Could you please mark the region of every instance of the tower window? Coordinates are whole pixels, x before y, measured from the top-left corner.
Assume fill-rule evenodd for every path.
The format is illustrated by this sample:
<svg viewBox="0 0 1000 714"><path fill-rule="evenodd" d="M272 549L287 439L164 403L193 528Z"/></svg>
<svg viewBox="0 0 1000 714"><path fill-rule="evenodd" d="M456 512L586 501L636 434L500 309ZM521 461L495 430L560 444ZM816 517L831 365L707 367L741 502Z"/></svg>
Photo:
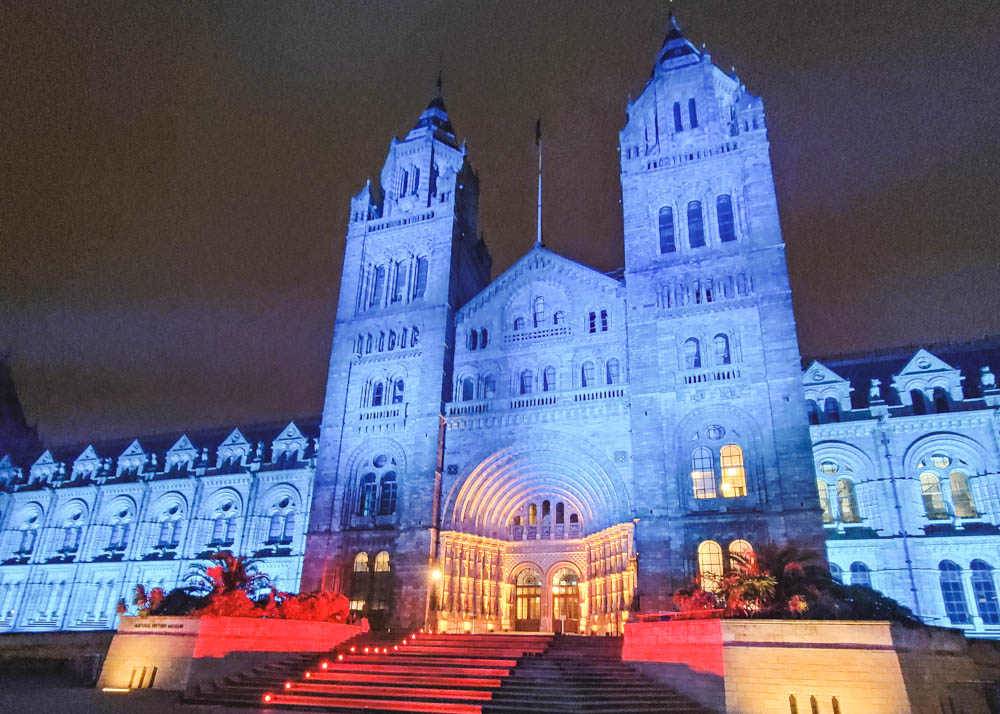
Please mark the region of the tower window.
<svg viewBox="0 0 1000 714"><path fill-rule="evenodd" d="M716 489L713 454L708 447L696 447L692 453L691 475L694 499L712 499L717 497Z"/></svg>
<svg viewBox="0 0 1000 714"><path fill-rule="evenodd" d="M819 423L819 415L818 406L815 400L807 400L806 404L807 408L807 415L809 424L814 425Z"/></svg>
<svg viewBox="0 0 1000 714"><path fill-rule="evenodd" d="M604 332L608 331L609 325L609 317L608 312L605 308L600 311L600 319L601 331Z"/></svg>
<svg viewBox="0 0 1000 714"><path fill-rule="evenodd" d="M731 362L730 346L728 336L720 333L715 336L713 341L714 347L716 364L721 365L729 365Z"/></svg>
<svg viewBox="0 0 1000 714"><path fill-rule="evenodd" d="M978 613L983 620L984 624L991 625L1000 624L1000 605L998 601L997 590L995 585L991 566L984 561L976 559L971 564L973 593L977 604Z"/></svg>
<svg viewBox="0 0 1000 714"><path fill-rule="evenodd" d="M520 393L523 395L530 395L533 390L533 376L530 370L525 370L521 372L520 379Z"/></svg>
<svg viewBox="0 0 1000 714"><path fill-rule="evenodd" d="M372 306L379 305L383 299L385 290L386 274L386 270L385 266L381 265L376 268L376 278L373 293L371 297L370 304Z"/></svg>
<svg viewBox="0 0 1000 714"><path fill-rule="evenodd" d="M720 581L724 575L723 554L721 546L715 541L708 540L701 543L697 548L698 562L698 569L702 588L711 591L718 590Z"/></svg>
<svg viewBox="0 0 1000 714"><path fill-rule="evenodd" d="M838 401L835 397L827 397L824 403L824 411L827 421L832 422L840 422L840 409Z"/></svg>
<svg viewBox="0 0 1000 714"><path fill-rule="evenodd" d="M940 586L946 614L952 624L964 625L971 622L966 604L964 587L962 583L960 566L951 561L945 560L939 564L940 578Z"/></svg>
<svg viewBox="0 0 1000 714"><path fill-rule="evenodd" d="M946 390L940 387L936 387L933 391L932 395L934 404L934 409L936 413L947 413L949 410L949 399Z"/></svg>
<svg viewBox="0 0 1000 714"><path fill-rule="evenodd" d="M731 195L724 194L717 197L717 213L719 225L720 242L730 242L736 240L734 218Z"/></svg>
<svg viewBox="0 0 1000 714"><path fill-rule="evenodd" d="M976 511L966 475L958 471L953 471L949 477L954 513L956 517L965 518L974 518L978 516Z"/></svg>
<svg viewBox="0 0 1000 714"><path fill-rule="evenodd" d="M839 478L836 483L838 504L840 511L841 521L845 523L861 523L861 518L858 509L854 483L850 480L846 478Z"/></svg>
<svg viewBox="0 0 1000 714"><path fill-rule="evenodd" d="M377 488L375 473L367 473L362 479L360 485L360 493L358 514L361 516L371 516L375 515Z"/></svg>
<svg viewBox="0 0 1000 714"><path fill-rule="evenodd" d="M388 472L381 478L378 515L390 515L394 513L396 505L397 491L396 474L393 472Z"/></svg>
<svg viewBox="0 0 1000 714"><path fill-rule="evenodd" d="M679 132L683 130L682 120L681 115L681 107L679 102L675 102L673 105L673 109L674 127L675 132Z"/></svg>
<svg viewBox="0 0 1000 714"><path fill-rule="evenodd" d="M820 505L822 512L822 519L823 523L833 523L833 516L829 491L829 487L825 481L817 478L816 482Z"/></svg>
<svg viewBox="0 0 1000 714"><path fill-rule="evenodd" d="M566 318L565 316L565 312L561 311L557 311L554 315L554 325L560 325L564 323Z"/></svg>
<svg viewBox="0 0 1000 714"><path fill-rule="evenodd" d="M486 328L481 329L480 342L480 346L483 350L488 346L488 333Z"/></svg>
<svg viewBox="0 0 1000 714"><path fill-rule="evenodd" d="M588 321L588 332L592 334L597 332L596 312L589 312Z"/></svg>
<svg viewBox="0 0 1000 714"><path fill-rule="evenodd" d="M934 473L926 472L920 475L921 494L927 518L931 520L941 520L947 518L947 513L944 502L939 478Z"/></svg>
<svg viewBox="0 0 1000 714"><path fill-rule="evenodd" d="M426 291L428 275L428 259L424 257L417 258L417 267L413 295L414 298L420 298L424 297Z"/></svg>
<svg viewBox="0 0 1000 714"><path fill-rule="evenodd" d="M727 498L746 496L746 480L742 448L734 444L730 444L722 447L721 454L722 479L721 484L722 495Z"/></svg>
<svg viewBox="0 0 1000 714"><path fill-rule="evenodd" d="M474 399L474 380L470 377L466 377L462 382L462 401L470 401Z"/></svg>
<svg viewBox="0 0 1000 714"><path fill-rule="evenodd" d="M689 239L689 244L692 249L706 246L705 245L704 226L702 210L702 205L700 201L692 201L688 203L687 212Z"/></svg>
<svg viewBox="0 0 1000 714"><path fill-rule="evenodd" d="M372 406L381 406L384 401L384 385L381 381L373 383L372 394L372 398L371 402Z"/></svg>
<svg viewBox="0 0 1000 714"><path fill-rule="evenodd" d="M395 264L395 276L392 302L400 302L404 299L406 276L406 270L404 262L399 262Z"/></svg>
<svg viewBox="0 0 1000 714"><path fill-rule="evenodd" d="M478 335L476 330L470 330L468 340L468 348L473 351L477 349L478 341Z"/></svg>
<svg viewBox="0 0 1000 714"><path fill-rule="evenodd" d="M659 247L661 255L676 252L674 223L672 207L664 206L659 211Z"/></svg>
<svg viewBox="0 0 1000 714"><path fill-rule="evenodd" d="M918 389L914 389L910 391L913 411L914 415L925 415L927 412L927 405L924 393Z"/></svg>
<svg viewBox="0 0 1000 714"><path fill-rule="evenodd" d="M593 361L587 361L583 363L581 370L582 386L584 388L595 386L595 367Z"/></svg>
<svg viewBox="0 0 1000 714"><path fill-rule="evenodd" d="M533 325L536 329L542 326L546 319L545 297L539 296L533 300Z"/></svg>
<svg viewBox="0 0 1000 714"><path fill-rule="evenodd" d="M684 342L685 362L686 369L701 369L700 342L695 338L689 338Z"/></svg>
<svg viewBox="0 0 1000 714"><path fill-rule="evenodd" d="M614 358L607 360L606 369L607 384L612 385L618 384L620 381L620 364L618 360Z"/></svg>
<svg viewBox="0 0 1000 714"><path fill-rule="evenodd" d="M404 394L404 381L401 379L397 379L394 385L394 389L392 399L392 404L398 404L402 403Z"/></svg>
<svg viewBox="0 0 1000 714"><path fill-rule="evenodd" d="M484 381L484 397L487 399L491 399L495 398L496 392L496 380L492 375L488 375Z"/></svg>
<svg viewBox="0 0 1000 714"><path fill-rule="evenodd" d="M525 324L525 320L523 317L519 317L514 320L513 327L514 331L520 331L524 330Z"/></svg>
<svg viewBox="0 0 1000 714"><path fill-rule="evenodd" d="M550 392L556 390L556 369L552 366L547 366L543 372L543 392Z"/></svg>
<svg viewBox="0 0 1000 714"><path fill-rule="evenodd" d="M698 123L696 107L696 101L694 98L690 98L688 104L690 127L693 128L697 127Z"/></svg>

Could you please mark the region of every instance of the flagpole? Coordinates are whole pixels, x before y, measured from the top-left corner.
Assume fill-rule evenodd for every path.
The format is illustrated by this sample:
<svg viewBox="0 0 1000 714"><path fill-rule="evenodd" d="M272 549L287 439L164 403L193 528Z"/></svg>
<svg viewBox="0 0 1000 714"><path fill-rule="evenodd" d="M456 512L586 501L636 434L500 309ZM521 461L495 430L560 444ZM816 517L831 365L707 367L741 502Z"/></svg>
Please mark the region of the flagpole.
<svg viewBox="0 0 1000 714"><path fill-rule="evenodd" d="M541 125L539 117L536 127L536 144L538 148L538 168L537 191L537 225L535 246L542 246L542 156L541 133Z"/></svg>

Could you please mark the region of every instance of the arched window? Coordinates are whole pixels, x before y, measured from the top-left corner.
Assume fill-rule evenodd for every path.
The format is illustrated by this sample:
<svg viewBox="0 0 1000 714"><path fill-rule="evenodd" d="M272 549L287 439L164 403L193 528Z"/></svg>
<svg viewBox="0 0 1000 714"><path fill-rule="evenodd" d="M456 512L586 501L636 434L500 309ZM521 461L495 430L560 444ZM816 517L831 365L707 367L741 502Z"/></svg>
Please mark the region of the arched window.
<svg viewBox="0 0 1000 714"><path fill-rule="evenodd" d="M488 346L488 333L486 328L481 328L480 342L481 348L484 349Z"/></svg>
<svg viewBox="0 0 1000 714"><path fill-rule="evenodd" d="M470 330L467 341L468 349L472 351L476 350L478 345L478 335L477 331L473 329L474 330Z"/></svg>
<svg viewBox="0 0 1000 714"><path fill-rule="evenodd" d="M674 128L675 132L679 132L683 130L681 115L681 107L679 102L674 102L673 108Z"/></svg>
<svg viewBox="0 0 1000 714"><path fill-rule="evenodd" d="M716 335L713 340L716 364L721 365L729 365L731 361L730 345L728 336L721 333Z"/></svg>
<svg viewBox="0 0 1000 714"><path fill-rule="evenodd" d="M370 300L370 306L380 305L384 299L386 276L386 269L384 265L378 265L375 271L375 281L373 291Z"/></svg>
<svg viewBox="0 0 1000 714"><path fill-rule="evenodd" d="M484 399L493 399L496 395L496 378L492 375L487 375L484 380Z"/></svg>
<svg viewBox="0 0 1000 714"><path fill-rule="evenodd" d="M789 696L789 706L790 714L799 714L796 697L791 693Z"/></svg>
<svg viewBox="0 0 1000 714"><path fill-rule="evenodd" d="M375 515L377 491L376 477L374 473L369 473L364 475L360 482L358 515L367 517Z"/></svg>
<svg viewBox="0 0 1000 714"><path fill-rule="evenodd" d="M595 386L595 367L593 362L588 360L589 361L584 362L581 368L582 387L587 388Z"/></svg>
<svg viewBox="0 0 1000 714"><path fill-rule="evenodd" d="M973 594L977 604L978 613L985 625L995 625L1000 624L1000 606L993 574L993 569L985 561L977 559L971 562Z"/></svg>
<svg viewBox="0 0 1000 714"><path fill-rule="evenodd" d="M21 555L28 555L33 552L37 539L39 529L36 527L30 526L22 531L22 535L18 552Z"/></svg>
<svg viewBox="0 0 1000 714"><path fill-rule="evenodd" d="M379 573L390 572L391 569L390 564L390 554L386 551L381 551L376 556L374 563L374 572Z"/></svg>
<svg viewBox="0 0 1000 714"><path fill-rule="evenodd" d="M839 584L843 584L843 573L841 568L837 565L833 563L830 563L830 573L833 580Z"/></svg>
<svg viewBox="0 0 1000 714"><path fill-rule="evenodd" d="M353 571L356 572L369 572L369 558L367 552L360 552L355 556Z"/></svg>
<svg viewBox="0 0 1000 714"><path fill-rule="evenodd" d="M700 342L695 338L689 338L684 342L685 364L686 369L700 369L701 365Z"/></svg>
<svg viewBox="0 0 1000 714"><path fill-rule="evenodd" d="M108 545L108 550L118 551L123 550L127 547L131 530L131 522L119 521L113 525Z"/></svg>
<svg viewBox="0 0 1000 714"><path fill-rule="evenodd" d="M927 408L926 397L922 390L916 389L912 389L910 393L912 403L913 413L916 415L923 415L927 413Z"/></svg>
<svg viewBox="0 0 1000 714"><path fill-rule="evenodd" d="M537 504L530 504L529 508L528 517L528 526L536 526L538 522L538 515Z"/></svg>
<svg viewBox="0 0 1000 714"><path fill-rule="evenodd" d="M842 523L861 523L861 518L858 510L854 484L852 481L846 478L839 478L836 483L838 503Z"/></svg>
<svg viewBox="0 0 1000 714"><path fill-rule="evenodd" d="M554 315L554 324L559 325L564 324L566 320L565 311L557 311Z"/></svg>
<svg viewBox="0 0 1000 714"><path fill-rule="evenodd" d="M855 561L850 565L851 580L850 584L854 586L861 586L871 588L871 578L869 566L859 561Z"/></svg>
<svg viewBox="0 0 1000 714"><path fill-rule="evenodd" d="M390 330L389 333L388 350L391 351L395 349L397 342L397 336L395 330Z"/></svg>
<svg viewBox="0 0 1000 714"><path fill-rule="evenodd" d="M925 472L920 475L921 494L927 518L931 520L939 520L947 518L947 512L944 501L939 478L934 474L930 472Z"/></svg>
<svg viewBox="0 0 1000 714"><path fill-rule="evenodd" d="M63 541L63 545L61 551L64 553L75 553L79 549L80 537L83 529L80 526L71 525L65 528Z"/></svg>
<svg viewBox="0 0 1000 714"><path fill-rule="evenodd" d="M719 583L724 574L723 552L721 546L715 541L708 540L702 542L697 548L698 564L698 570L703 590L716 591L719 587Z"/></svg>
<svg viewBox="0 0 1000 714"><path fill-rule="evenodd" d="M746 496L746 482L742 448L737 445L732 444L721 447L721 462L722 472L721 489L723 497L729 498Z"/></svg>
<svg viewBox="0 0 1000 714"><path fill-rule="evenodd" d="M418 257L417 263L416 277L414 283L413 299L422 298L426 292L428 277L428 259L425 257Z"/></svg>
<svg viewBox="0 0 1000 714"><path fill-rule="evenodd" d="M396 507L397 493L396 473L390 471L382 476L380 486L380 490L378 515L390 515L394 513Z"/></svg>
<svg viewBox="0 0 1000 714"><path fill-rule="evenodd" d="M659 238L659 249L661 254L666 254L676 252L675 231L672 207L665 206L660 209L658 222Z"/></svg>
<svg viewBox="0 0 1000 714"><path fill-rule="evenodd" d="M534 297L533 306L533 326L537 328L541 327L546 320L547 315L546 310L544 297L540 296Z"/></svg>
<svg viewBox="0 0 1000 714"><path fill-rule="evenodd" d="M410 346L414 347L418 344L419 340L419 330L415 325L412 329L411 334Z"/></svg>
<svg viewBox="0 0 1000 714"><path fill-rule="evenodd" d="M971 623L966 602L964 588L961 577L961 567L951 561L945 560L939 563L940 579L940 586L946 614L953 625L963 625Z"/></svg>
<svg viewBox="0 0 1000 714"><path fill-rule="evenodd" d="M719 226L720 242L730 242L736 240L733 209L731 196L728 194L722 194L717 197L717 213Z"/></svg>
<svg viewBox="0 0 1000 714"><path fill-rule="evenodd" d="M619 361L615 358L610 358L606 364L606 370L607 384L612 385L618 384L620 381L620 366Z"/></svg>
<svg viewBox="0 0 1000 714"><path fill-rule="evenodd" d="M605 308L600 311L600 323L602 332L608 331L609 327L609 313Z"/></svg>
<svg viewBox="0 0 1000 714"><path fill-rule="evenodd" d="M817 403L813 400L807 400L806 404L807 408L807 415L809 424L814 425L819 423L819 415Z"/></svg>
<svg viewBox="0 0 1000 714"><path fill-rule="evenodd" d="M403 402L405 384L401 378L394 381L394 388L392 398L392 404L399 404Z"/></svg>
<svg viewBox="0 0 1000 714"><path fill-rule="evenodd" d="M400 261L395 264L394 269L395 275L392 302L401 302L404 298L405 293L406 269L404 262Z"/></svg>
<svg viewBox="0 0 1000 714"><path fill-rule="evenodd" d="M474 399L474 393L475 385L474 381L471 377L467 377L462 380L462 386L461 397L462 401L470 401Z"/></svg>
<svg viewBox="0 0 1000 714"><path fill-rule="evenodd" d="M737 570L741 570L749 568L755 564L755 555L752 547L750 543L743 539L738 539L731 542L729 546L730 564L731 569Z"/></svg>
<svg viewBox="0 0 1000 714"><path fill-rule="evenodd" d="M531 370L523 370L520 375L520 394L524 395L528 395L532 394L533 388L533 376Z"/></svg>
<svg viewBox="0 0 1000 714"><path fill-rule="evenodd" d="M525 321L523 317L518 317L514 320L513 327L514 331L523 331L525 326Z"/></svg>
<svg viewBox="0 0 1000 714"><path fill-rule="evenodd" d="M834 397L830 397L827 397L824 403L824 412L826 420L830 422L840 422L840 408L838 400Z"/></svg>
<svg viewBox="0 0 1000 714"><path fill-rule="evenodd" d="M596 312L590 311L588 318L588 332L591 334L596 333L597 329L597 319Z"/></svg>
<svg viewBox="0 0 1000 714"><path fill-rule="evenodd" d="M555 391L556 387L556 369L552 366L547 366L543 371L543 391L548 392Z"/></svg>
<svg viewBox="0 0 1000 714"><path fill-rule="evenodd" d="M696 101L694 98L690 98L688 104L690 127L693 128L697 127L698 123L696 107Z"/></svg>
<svg viewBox="0 0 1000 714"><path fill-rule="evenodd" d="M279 512L275 512L270 516L267 541L268 544L277 543L281 538L283 530L284 516Z"/></svg>
<svg viewBox="0 0 1000 714"><path fill-rule="evenodd" d="M953 471L949 476L951 493L954 510L954 516L962 518L977 518L978 514L975 508L973 499L966 474L959 471Z"/></svg>
<svg viewBox="0 0 1000 714"><path fill-rule="evenodd" d="M702 209L702 205L700 201L690 201L687 206L687 213L689 240L689 244L692 249L706 246L705 245L704 226Z"/></svg>
<svg viewBox="0 0 1000 714"><path fill-rule="evenodd" d="M382 381L377 381L372 386L372 398L371 402L372 406L381 406L384 401L384 385Z"/></svg>
<svg viewBox="0 0 1000 714"><path fill-rule="evenodd" d="M936 413L947 413L950 408L950 404L948 394L946 390L940 387L936 387L933 391L932 395L934 404L934 409Z"/></svg>
<svg viewBox="0 0 1000 714"><path fill-rule="evenodd" d="M828 484L824 480L817 478L816 483L822 514L822 519L823 523L834 523Z"/></svg>
<svg viewBox="0 0 1000 714"><path fill-rule="evenodd" d="M565 524L564 509L564 503L559 501L556 505L556 524Z"/></svg>
<svg viewBox="0 0 1000 714"><path fill-rule="evenodd" d="M367 336L366 341L365 351L368 355L372 352L373 342L373 335L369 333Z"/></svg>
<svg viewBox="0 0 1000 714"><path fill-rule="evenodd" d="M380 334L377 349L378 352L382 352L385 350L385 346L386 336L384 331L381 331Z"/></svg>
<svg viewBox="0 0 1000 714"><path fill-rule="evenodd" d="M351 583L351 595L349 608L354 611L359 611L364 610L368 597L371 583L370 576L369 558L367 552L359 552L354 559L353 568L353 575Z"/></svg>
<svg viewBox="0 0 1000 714"><path fill-rule="evenodd" d="M696 447L692 453L691 477L693 488L694 499L711 499L717 497L713 453L708 447Z"/></svg>

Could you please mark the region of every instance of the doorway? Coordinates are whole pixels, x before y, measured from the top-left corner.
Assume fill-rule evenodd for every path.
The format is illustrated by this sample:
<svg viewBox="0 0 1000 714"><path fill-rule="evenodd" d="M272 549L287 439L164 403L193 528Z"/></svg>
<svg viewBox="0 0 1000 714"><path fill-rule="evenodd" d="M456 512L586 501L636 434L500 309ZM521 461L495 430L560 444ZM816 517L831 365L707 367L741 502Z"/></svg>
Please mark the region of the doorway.
<svg viewBox="0 0 1000 714"><path fill-rule="evenodd" d="M515 588L515 631L536 632L540 630L541 608L541 577L537 570L529 568L522 571L517 578Z"/></svg>
<svg viewBox="0 0 1000 714"><path fill-rule="evenodd" d="M556 633L571 634L577 634L579 630L580 616L579 591L579 576L569 568L562 568L555 575L552 582L553 614L553 629Z"/></svg>

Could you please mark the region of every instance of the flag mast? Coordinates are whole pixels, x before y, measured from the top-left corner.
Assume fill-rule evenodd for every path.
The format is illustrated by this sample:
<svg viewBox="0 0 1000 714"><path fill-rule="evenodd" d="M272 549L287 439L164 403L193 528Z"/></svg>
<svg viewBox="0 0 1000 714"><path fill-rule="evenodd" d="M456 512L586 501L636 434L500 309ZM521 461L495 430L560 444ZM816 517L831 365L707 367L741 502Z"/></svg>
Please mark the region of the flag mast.
<svg viewBox="0 0 1000 714"><path fill-rule="evenodd" d="M538 157L537 199L537 225L535 246L542 246L542 156L541 133L541 119L539 117L536 123L536 142Z"/></svg>

